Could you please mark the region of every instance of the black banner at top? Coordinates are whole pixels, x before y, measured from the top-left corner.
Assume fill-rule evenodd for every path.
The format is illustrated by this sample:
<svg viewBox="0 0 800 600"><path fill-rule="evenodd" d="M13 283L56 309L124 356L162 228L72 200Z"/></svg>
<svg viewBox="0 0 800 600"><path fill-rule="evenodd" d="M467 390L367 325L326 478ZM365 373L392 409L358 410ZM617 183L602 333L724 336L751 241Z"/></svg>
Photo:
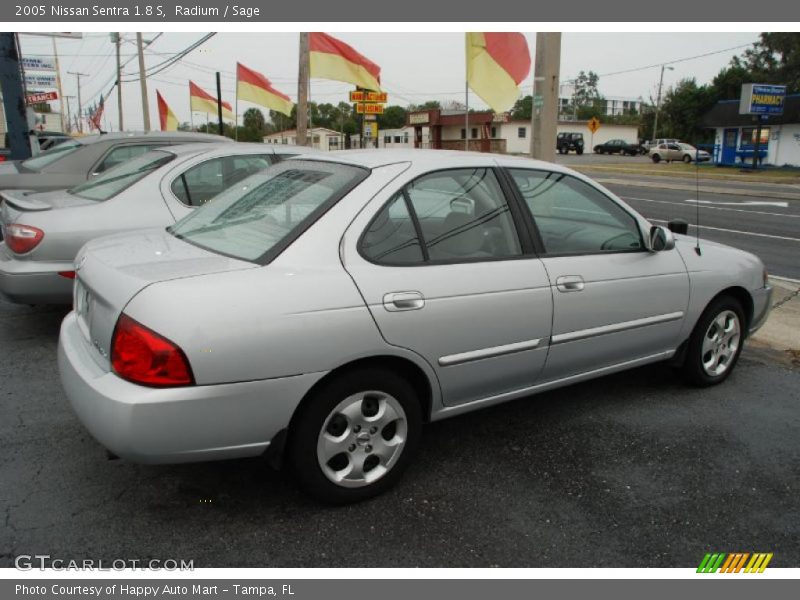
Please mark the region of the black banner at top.
<svg viewBox="0 0 800 600"><path fill-rule="evenodd" d="M405 0L401 2L367 2L363 0L305 0L298 2L287 2L280 0L188 0L184 2L160 2L156 0L25 0L15 1L0 3L0 20L8 24L60 22L299 22L564 22L705 22L800 21L800 3L783 0L759 0L756 8L751 0L726 0L722 2L698 2L694 0L670 0L666 2L645 2L641 0L572 0L568 2L526 2L518 0Z"/></svg>

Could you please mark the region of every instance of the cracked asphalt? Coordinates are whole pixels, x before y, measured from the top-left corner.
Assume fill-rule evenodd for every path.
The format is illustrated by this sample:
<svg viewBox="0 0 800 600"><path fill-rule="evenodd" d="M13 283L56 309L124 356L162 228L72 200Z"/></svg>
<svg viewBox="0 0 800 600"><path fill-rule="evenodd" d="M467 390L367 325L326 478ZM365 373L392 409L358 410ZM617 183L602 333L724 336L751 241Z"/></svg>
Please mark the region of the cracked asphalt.
<svg viewBox="0 0 800 600"><path fill-rule="evenodd" d="M706 551L774 552L773 567L800 567L800 370L775 360L768 350L747 347L736 370L725 385L703 390L684 388L667 366L652 366L517 401L427 426L418 458L396 489L368 503L336 508L318 505L301 495L289 478L255 459L179 466L142 466L106 459L105 453L73 416L59 384L55 354L62 309L19 307L0 301L0 500L4 517L0 526L0 567L10 567L18 554L45 554L64 559L192 559L197 567L380 567L403 566L446 567L603 567L696 566Z"/></svg>

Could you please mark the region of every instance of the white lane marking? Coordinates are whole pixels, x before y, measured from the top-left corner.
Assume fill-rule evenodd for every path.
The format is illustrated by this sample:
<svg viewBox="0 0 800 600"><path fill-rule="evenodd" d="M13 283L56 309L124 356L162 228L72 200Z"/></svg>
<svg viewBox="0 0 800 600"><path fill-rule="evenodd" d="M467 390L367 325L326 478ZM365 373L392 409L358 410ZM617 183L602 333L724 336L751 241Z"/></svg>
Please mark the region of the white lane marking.
<svg viewBox="0 0 800 600"><path fill-rule="evenodd" d="M703 225L699 225L699 229L705 229L739 234L776 239L796 242L800 242L800 238L796 238L760 233L746 231L727 229ZM668 221L661 219L656 219L648 218L649 221L667 223ZM690 227L697 227L694 225L690 225Z"/></svg>
<svg viewBox="0 0 800 600"><path fill-rule="evenodd" d="M788 202L773 201L753 201L731 202L726 202L703 200L688 199L684 202L703 204L711 204L723 206L773 206L787 208L788 206Z"/></svg>
<svg viewBox="0 0 800 600"><path fill-rule="evenodd" d="M741 212L751 214L756 214L792 218L800 218L800 214L796 214L778 213L753 210L749 210L711 206L704 206L704 209L737 212ZM636 197L620 196L623 200L628 200L648 202L684 206L686 205L679 202L659 200Z"/></svg>

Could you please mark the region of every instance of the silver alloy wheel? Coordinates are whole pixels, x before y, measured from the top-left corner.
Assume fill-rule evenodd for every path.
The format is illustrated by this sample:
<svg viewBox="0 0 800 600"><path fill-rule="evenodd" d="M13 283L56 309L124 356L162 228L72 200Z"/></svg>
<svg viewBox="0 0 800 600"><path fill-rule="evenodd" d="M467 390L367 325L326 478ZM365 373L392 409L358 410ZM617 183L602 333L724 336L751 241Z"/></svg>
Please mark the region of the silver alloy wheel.
<svg viewBox="0 0 800 600"><path fill-rule="evenodd" d="M709 326L703 339L701 358L704 370L707 375L714 377L718 376L727 371L738 350L741 338L741 330L739 316L731 310L724 310L716 316Z"/></svg>
<svg viewBox="0 0 800 600"><path fill-rule="evenodd" d="M407 439L407 419L404 409L394 397L384 392L372 390L351 395L337 405L327 417L318 437L317 456L320 467L327 478L339 486L350 488L362 487L373 483L385 475L399 460Z"/></svg>

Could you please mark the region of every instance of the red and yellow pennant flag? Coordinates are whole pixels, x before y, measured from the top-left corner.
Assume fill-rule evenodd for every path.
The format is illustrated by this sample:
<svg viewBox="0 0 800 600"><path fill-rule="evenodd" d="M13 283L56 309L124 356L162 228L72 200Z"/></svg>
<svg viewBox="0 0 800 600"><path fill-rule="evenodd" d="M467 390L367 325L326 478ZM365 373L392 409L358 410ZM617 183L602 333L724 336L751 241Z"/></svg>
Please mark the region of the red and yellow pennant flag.
<svg viewBox="0 0 800 600"><path fill-rule="evenodd" d="M310 69L310 77L315 77L351 83L362 88L370 90L380 91L380 67L345 43L327 34L319 32L310 32L309 37Z"/></svg>
<svg viewBox="0 0 800 600"><path fill-rule="evenodd" d="M190 107L193 112L207 113L217 115L217 99L206 92L192 81L189 82L190 90ZM222 101L222 111L223 119L233 121L235 120L231 106L228 102Z"/></svg>
<svg viewBox="0 0 800 600"><path fill-rule="evenodd" d="M511 108L520 95L519 84L529 75L531 63L530 54L524 34L518 33L488 32L484 33L468 32L466 38L467 81L470 88L496 112L503 112Z"/></svg>
<svg viewBox="0 0 800 600"><path fill-rule="evenodd" d="M157 101L160 126L161 131L177 131L179 123L177 118L173 111L170 108L158 90L157 90Z"/></svg>
<svg viewBox="0 0 800 600"><path fill-rule="evenodd" d="M269 80L262 74L248 68L237 62L237 98L257 104L291 117L293 104L288 96L274 88Z"/></svg>

